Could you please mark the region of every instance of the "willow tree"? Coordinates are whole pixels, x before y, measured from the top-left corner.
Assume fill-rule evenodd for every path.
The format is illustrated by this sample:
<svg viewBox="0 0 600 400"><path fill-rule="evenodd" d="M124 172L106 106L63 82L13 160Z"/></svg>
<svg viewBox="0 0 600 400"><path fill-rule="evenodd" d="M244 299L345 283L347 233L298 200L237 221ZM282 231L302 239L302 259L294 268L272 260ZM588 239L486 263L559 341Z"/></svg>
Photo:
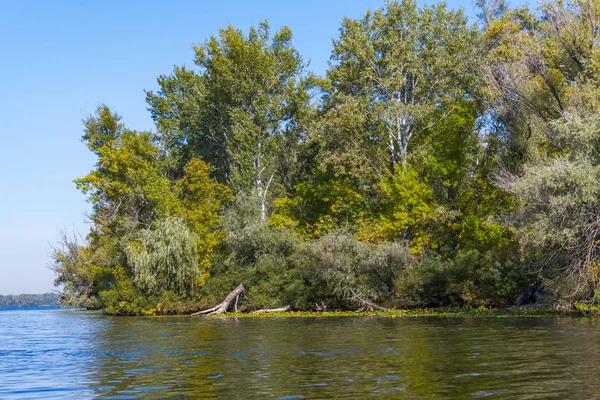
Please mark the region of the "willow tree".
<svg viewBox="0 0 600 400"><path fill-rule="evenodd" d="M488 39L495 39L489 56L490 68L488 82L501 122L506 122L510 141L522 140L526 153L520 160L519 168L508 165L506 169L497 173L497 184L520 199L521 207L513 216L525 255L537 265L543 273L555 277L560 275L572 278L556 280L561 284L572 284L582 297L600 299L600 279L598 252L600 241L600 189L597 182L600 177L600 117L598 113L600 74L599 64L600 6L594 1L543 2L539 18L523 11L508 13L488 26ZM511 110L516 107L529 124L528 129L519 129Z"/></svg>
<svg viewBox="0 0 600 400"><path fill-rule="evenodd" d="M379 129L368 133L369 138L378 142L387 151L392 167L401 161L405 161L410 149L411 140L430 124L436 124L430 118L441 104L452 104L453 99L468 96L476 72L479 35L475 27L469 27L467 18L462 11L448 10L444 3L418 8L415 0L387 1L385 8L367 12L363 19L355 20L347 18L343 21L340 38L335 40L332 57L333 67L328 73L332 88L330 96L361 97L365 102L364 112L368 114Z"/></svg>
<svg viewBox="0 0 600 400"><path fill-rule="evenodd" d="M201 276L199 266L198 247L199 237L187 227L184 220L180 218L169 217L155 222L152 227L140 231L136 241L129 243L125 250L127 255L128 261L132 267L134 281L139 288L150 294L160 294L165 291L171 291L181 294L189 294L194 286L198 284Z"/></svg>
<svg viewBox="0 0 600 400"><path fill-rule="evenodd" d="M492 15L487 20L484 34L486 53L484 67L486 82L483 92L488 104L488 115L492 116L493 126L490 143L498 145L503 163L514 172L520 172L522 165L552 155L554 148L548 136L553 134L552 123L563 116L575 104L571 101L592 78L597 68L597 45L600 33L600 9L595 1L550 1L540 3L539 15L528 9L506 10ZM579 102L578 108L592 99L587 99Z"/></svg>
<svg viewBox="0 0 600 400"><path fill-rule="evenodd" d="M599 266L600 224L600 159L597 148L600 143L600 115L596 113L583 118L571 116L556 122L551 125L564 142L560 147L567 155L526 164L522 173L517 175L506 172L498 175L498 184L521 200L521 208L513 215L516 228L527 254L535 261L545 275L554 277L562 275L571 278L556 281L564 284L571 284L574 292L585 298L595 297L600 301L600 270ZM579 146L577 142L585 141L585 146Z"/></svg>

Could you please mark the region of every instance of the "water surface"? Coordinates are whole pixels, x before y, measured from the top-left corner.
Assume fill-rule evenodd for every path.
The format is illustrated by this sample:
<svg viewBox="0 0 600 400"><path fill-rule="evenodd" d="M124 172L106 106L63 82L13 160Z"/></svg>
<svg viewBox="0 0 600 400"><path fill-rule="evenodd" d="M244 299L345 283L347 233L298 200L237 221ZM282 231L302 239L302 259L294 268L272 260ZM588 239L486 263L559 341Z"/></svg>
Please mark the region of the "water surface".
<svg viewBox="0 0 600 400"><path fill-rule="evenodd" d="M152 398L194 399L227 398L251 399L374 398L600 398L600 319L561 317L429 317L407 318L374 317L330 318L205 318L183 317L144 318L115 317L44 310L0 310L0 398L113 398L117 399Z"/></svg>

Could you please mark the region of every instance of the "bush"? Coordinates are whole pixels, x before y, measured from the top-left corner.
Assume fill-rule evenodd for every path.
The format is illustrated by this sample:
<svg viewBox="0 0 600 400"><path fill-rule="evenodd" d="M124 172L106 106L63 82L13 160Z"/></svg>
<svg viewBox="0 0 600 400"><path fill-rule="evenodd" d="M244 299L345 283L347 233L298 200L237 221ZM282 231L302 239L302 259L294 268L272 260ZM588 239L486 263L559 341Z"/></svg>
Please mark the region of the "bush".
<svg viewBox="0 0 600 400"><path fill-rule="evenodd" d="M348 232L340 231L331 233L316 241L309 243L304 250L305 256L315 275L323 281L328 290L321 295L333 297L342 304L364 305L365 300L386 304L393 298L395 292L394 279L413 261L407 242L391 242L380 244L371 244L362 242L356 239Z"/></svg>
<svg viewBox="0 0 600 400"><path fill-rule="evenodd" d="M304 241L290 230L275 230L261 221L257 201L250 196L239 195L237 201L237 207L230 210L223 220L223 227L228 236L227 241L219 250L211 270L211 277L203 288L201 292L217 305L234 288L242 282L247 290L242 309L255 309L267 307L281 307L291 303L296 308L305 306L309 291L307 277L301 269L302 265L297 260L297 253Z"/></svg>
<svg viewBox="0 0 600 400"><path fill-rule="evenodd" d="M518 262L511 260L501 262L494 259L492 252L480 252L476 250L459 251L454 258L449 260L442 260L434 258L427 258L423 263L410 266L395 282L398 289L397 304L401 306L419 306L423 307L440 306L502 306L515 303L520 292L529 284L527 275L523 273L523 266Z"/></svg>

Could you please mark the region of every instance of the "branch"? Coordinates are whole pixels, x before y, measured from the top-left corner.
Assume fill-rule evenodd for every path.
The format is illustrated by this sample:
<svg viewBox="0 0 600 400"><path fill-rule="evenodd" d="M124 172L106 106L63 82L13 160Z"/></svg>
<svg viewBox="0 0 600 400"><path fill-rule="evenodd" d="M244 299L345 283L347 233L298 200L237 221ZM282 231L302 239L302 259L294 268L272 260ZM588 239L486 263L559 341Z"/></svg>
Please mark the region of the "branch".
<svg viewBox="0 0 600 400"><path fill-rule="evenodd" d="M264 313L283 312L287 312L292 310L292 309L291 305L286 305L285 307L269 309L266 308L257 310L252 313Z"/></svg>
<svg viewBox="0 0 600 400"><path fill-rule="evenodd" d="M377 310L384 311L388 311L388 308L383 307L376 304L369 300L367 300L363 299L356 294L352 289L349 289L353 297L350 300L362 302L364 304Z"/></svg>
<svg viewBox="0 0 600 400"><path fill-rule="evenodd" d="M191 314L192 316L197 315L203 315L222 314L226 312L229 307L230 303L235 299L236 299L246 291L242 283L231 292L228 295L223 302L212 308Z"/></svg>

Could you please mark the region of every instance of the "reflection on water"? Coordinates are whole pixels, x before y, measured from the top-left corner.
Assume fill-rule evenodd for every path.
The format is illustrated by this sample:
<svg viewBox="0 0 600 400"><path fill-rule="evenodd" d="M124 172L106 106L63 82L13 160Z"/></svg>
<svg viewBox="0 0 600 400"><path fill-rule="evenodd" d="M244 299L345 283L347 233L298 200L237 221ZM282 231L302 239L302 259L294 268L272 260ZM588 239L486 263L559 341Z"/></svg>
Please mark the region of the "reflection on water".
<svg viewBox="0 0 600 400"><path fill-rule="evenodd" d="M386 318L369 317L312 319L307 318L229 319L180 317L156 318L123 318L55 311L0 311L0 398L204 398L281 399L324 398L461 398L470 397L515 398L591 398L600 396L600 319L560 317L500 318L479 317L451 318Z"/></svg>

